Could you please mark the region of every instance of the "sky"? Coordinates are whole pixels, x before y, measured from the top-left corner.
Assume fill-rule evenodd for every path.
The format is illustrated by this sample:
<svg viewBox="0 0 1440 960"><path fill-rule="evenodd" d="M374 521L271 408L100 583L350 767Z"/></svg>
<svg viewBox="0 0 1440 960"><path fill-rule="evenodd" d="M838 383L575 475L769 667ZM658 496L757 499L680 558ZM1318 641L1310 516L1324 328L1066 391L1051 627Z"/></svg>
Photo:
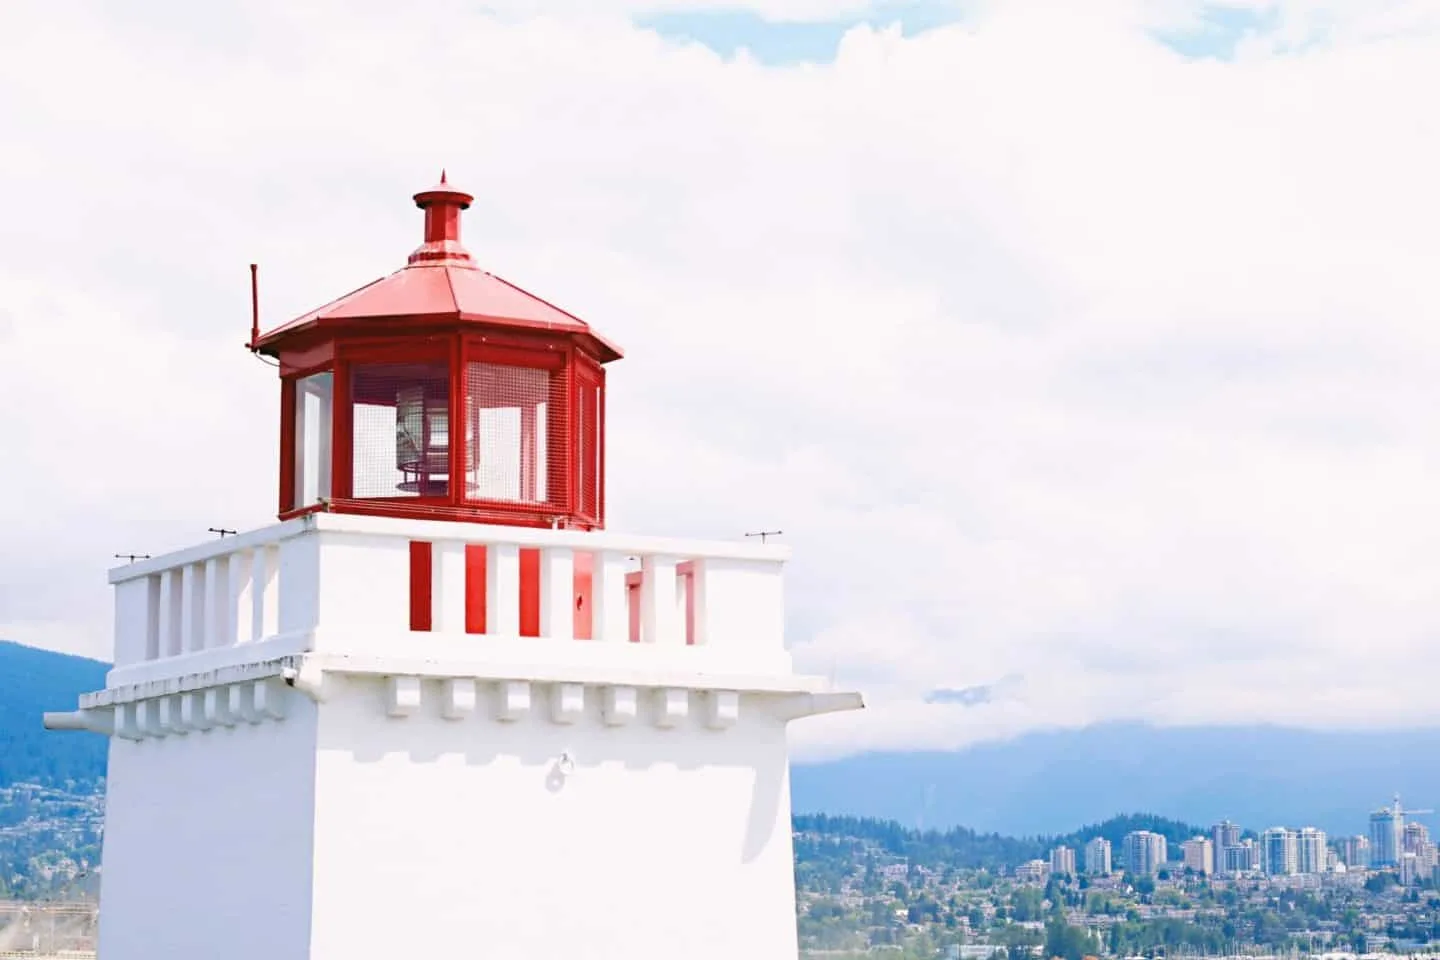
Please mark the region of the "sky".
<svg viewBox="0 0 1440 960"><path fill-rule="evenodd" d="M785 530L789 643L799 666L866 692L869 709L795 724L798 755L819 758L872 749L947 749L1033 730L1115 720L1356 728L1437 723L1440 599L1440 178L1440 3L1433 0L1088 0L1083 4L1021 0L592 0L396 3L262 0L127 5L8 0L0 10L0 391L6 410L0 492L0 638L95 656L108 652L113 554L162 552L274 519L278 382L247 351L249 262L259 262L264 324L270 327L398 267L420 237L411 197L440 172L475 195L464 237L481 265L579 314L627 350L609 375L609 527L634 532L735 538L756 528Z"/></svg>

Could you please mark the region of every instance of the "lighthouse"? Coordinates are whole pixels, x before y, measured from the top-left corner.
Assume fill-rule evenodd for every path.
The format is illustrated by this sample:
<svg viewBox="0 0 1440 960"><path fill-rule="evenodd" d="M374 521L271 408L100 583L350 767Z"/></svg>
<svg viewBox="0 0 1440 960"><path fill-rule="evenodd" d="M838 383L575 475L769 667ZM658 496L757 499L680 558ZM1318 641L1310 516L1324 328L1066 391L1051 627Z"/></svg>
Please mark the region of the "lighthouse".
<svg viewBox="0 0 1440 960"><path fill-rule="evenodd" d="M794 672L784 639L783 546L745 541L703 541L612 532L605 527L605 382L621 349L574 315L484 270L460 240L463 215L474 199L442 179L416 196L424 235L402 268L248 342L279 369L278 522L111 570L115 609L114 665L103 689L81 696L77 711L45 716L48 728L93 730L110 736L98 951L105 960L441 957L792 960L796 954L787 725L798 718L863 706L859 695Z"/></svg>

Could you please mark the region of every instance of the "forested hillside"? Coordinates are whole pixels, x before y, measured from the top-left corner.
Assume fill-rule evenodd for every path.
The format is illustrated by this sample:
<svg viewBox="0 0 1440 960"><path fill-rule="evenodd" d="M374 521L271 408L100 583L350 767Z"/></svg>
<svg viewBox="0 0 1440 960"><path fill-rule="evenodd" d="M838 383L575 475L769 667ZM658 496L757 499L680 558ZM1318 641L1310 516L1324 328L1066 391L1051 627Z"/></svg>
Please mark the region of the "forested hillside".
<svg viewBox="0 0 1440 960"><path fill-rule="evenodd" d="M67 782L94 783L104 775L108 741L104 736L82 732L49 732L42 727L43 712L75 709L78 694L102 688L109 665L99 661L40 650L0 640L0 788L16 782L32 782L60 786Z"/></svg>
<svg viewBox="0 0 1440 960"><path fill-rule="evenodd" d="M1172 856L1178 856L1178 844L1206 831L1202 828L1151 814L1126 814L1059 836L1018 838L960 828L922 831L905 827L893 821L820 814L794 816L797 863L821 866L827 860L854 862L862 841L873 843L886 853L905 858L914 865L939 869L950 868L969 869L1011 867L1032 859L1044 858L1056 845L1066 845L1078 850L1097 835L1110 840L1118 857L1124 835L1134 830L1149 830L1164 835L1170 843Z"/></svg>

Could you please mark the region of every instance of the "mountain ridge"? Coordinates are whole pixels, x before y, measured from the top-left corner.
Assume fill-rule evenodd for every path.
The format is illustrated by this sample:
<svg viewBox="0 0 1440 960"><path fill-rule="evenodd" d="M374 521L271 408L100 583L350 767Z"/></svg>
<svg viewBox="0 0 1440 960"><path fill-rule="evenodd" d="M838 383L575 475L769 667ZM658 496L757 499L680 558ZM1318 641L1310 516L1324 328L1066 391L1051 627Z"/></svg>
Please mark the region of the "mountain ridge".
<svg viewBox="0 0 1440 960"><path fill-rule="evenodd" d="M1440 751L1440 727L1392 731L1311 731L1275 726L1152 727L1134 723L1110 723L1072 730L1033 733L952 752L869 753L818 763L795 762L792 771L792 807L798 813L893 820L901 826L946 829L957 827L1017 837L1060 836L1074 830L1077 823L1101 823L1123 810L1146 810L1186 823L1207 824L1226 817L1256 831L1272 825L1317 826L1336 836L1365 833L1368 814L1399 792L1411 807L1440 807L1440 771L1423 761ZM43 712L74 709L79 694L102 687L110 664L0 640L0 787L21 781L94 783L104 776L107 739L92 733L44 731Z"/></svg>

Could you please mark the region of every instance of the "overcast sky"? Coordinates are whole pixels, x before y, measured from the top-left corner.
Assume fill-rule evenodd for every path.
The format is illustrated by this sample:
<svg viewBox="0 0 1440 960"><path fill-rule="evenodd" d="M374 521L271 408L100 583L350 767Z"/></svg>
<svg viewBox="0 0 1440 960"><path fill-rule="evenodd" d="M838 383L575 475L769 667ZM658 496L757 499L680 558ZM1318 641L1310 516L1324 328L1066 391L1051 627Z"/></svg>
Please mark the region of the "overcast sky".
<svg viewBox="0 0 1440 960"><path fill-rule="evenodd" d="M7 0L0 7L0 385L6 409L0 491L0 638L101 656L108 652L112 553L158 553L274 517L277 381L247 353L249 261L259 261L267 327L399 267L420 236L411 197L444 167L474 195L465 240L483 266L578 313L627 349L610 374L610 527L641 532L729 537L779 527L795 552L789 587L791 644L802 666L867 690L871 711L796 725L810 756L863 747L945 747L1047 725L1112 719L1362 726L1436 721L1440 591L1440 3L1401 0L977 2L715 0L699 13L677 0L561 0L537 18L528 2L233 2L128 4ZM934 691L979 687L988 703L925 703Z"/></svg>

